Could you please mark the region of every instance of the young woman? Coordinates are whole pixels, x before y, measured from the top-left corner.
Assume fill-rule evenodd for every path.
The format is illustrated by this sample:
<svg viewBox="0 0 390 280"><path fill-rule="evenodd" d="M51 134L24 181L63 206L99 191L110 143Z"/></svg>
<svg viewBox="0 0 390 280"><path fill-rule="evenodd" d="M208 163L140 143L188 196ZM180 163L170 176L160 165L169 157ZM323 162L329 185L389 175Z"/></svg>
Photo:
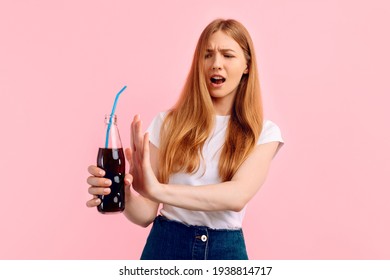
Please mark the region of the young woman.
<svg viewBox="0 0 390 280"><path fill-rule="evenodd" d="M131 167L125 179L127 183L125 216L134 223L145 227L154 222L140 259L248 259L242 228L246 205L259 189L264 182L272 160L283 142L278 126L269 120L263 120L263 115L258 74L253 44L248 32L242 24L234 20L223 20L219 19L210 23L203 31L197 44L191 68L180 98L173 108L156 116L143 136L140 117L135 116L131 126L132 140L131 148L126 149L126 155ZM96 207L101 202L96 196L109 193L110 182L103 178L104 172L95 166L90 166L89 191L94 197L86 203L88 207ZM162 207L158 215L158 209L162 203Z"/></svg>

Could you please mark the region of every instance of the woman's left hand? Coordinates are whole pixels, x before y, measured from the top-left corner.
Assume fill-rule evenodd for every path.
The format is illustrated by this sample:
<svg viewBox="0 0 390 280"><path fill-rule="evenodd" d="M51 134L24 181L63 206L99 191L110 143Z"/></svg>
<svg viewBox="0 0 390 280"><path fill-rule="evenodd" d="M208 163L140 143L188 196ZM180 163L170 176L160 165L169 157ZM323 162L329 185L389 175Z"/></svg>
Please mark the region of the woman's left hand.
<svg viewBox="0 0 390 280"><path fill-rule="evenodd" d="M125 150L126 158L131 159L130 174L134 177L133 183L133 187L137 192L143 196L152 200L157 201L158 192L162 186L158 181L153 171L150 160L149 136L148 132L142 135L142 123L138 114L134 119L131 125L131 147Z"/></svg>

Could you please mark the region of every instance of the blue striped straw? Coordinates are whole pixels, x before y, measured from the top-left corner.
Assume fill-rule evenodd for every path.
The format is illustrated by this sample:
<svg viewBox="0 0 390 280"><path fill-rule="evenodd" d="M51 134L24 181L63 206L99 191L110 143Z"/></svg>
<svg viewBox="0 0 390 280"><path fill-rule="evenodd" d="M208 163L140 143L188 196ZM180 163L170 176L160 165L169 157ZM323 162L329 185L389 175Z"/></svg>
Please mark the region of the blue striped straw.
<svg viewBox="0 0 390 280"><path fill-rule="evenodd" d="M105 147L107 150L108 146L109 138L109 134L112 123L112 119L114 115L118 99L120 95L127 87L128 86L124 86L117 94L115 98L112 110L110 117L108 126L107 127L106 138Z"/></svg>

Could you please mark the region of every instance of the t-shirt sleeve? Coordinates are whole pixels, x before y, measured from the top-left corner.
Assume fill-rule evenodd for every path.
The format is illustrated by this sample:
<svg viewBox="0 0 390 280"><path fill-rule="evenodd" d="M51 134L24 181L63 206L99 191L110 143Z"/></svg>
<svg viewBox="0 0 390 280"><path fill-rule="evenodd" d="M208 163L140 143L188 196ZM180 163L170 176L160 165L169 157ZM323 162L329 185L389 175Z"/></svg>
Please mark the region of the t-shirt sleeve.
<svg viewBox="0 0 390 280"><path fill-rule="evenodd" d="M280 128L274 123L270 120L266 120L263 125L263 128L257 143L257 145L264 144L272 142L279 142L279 146L278 146L276 154L283 145L284 141L282 137Z"/></svg>
<svg viewBox="0 0 390 280"><path fill-rule="evenodd" d="M149 134L149 138L150 142L158 148L159 148L160 144L160 133L161 127L165 118L166 114L166 112L162 112L155 116L154 118L150 124L147 130L147 131Z"/></svg>

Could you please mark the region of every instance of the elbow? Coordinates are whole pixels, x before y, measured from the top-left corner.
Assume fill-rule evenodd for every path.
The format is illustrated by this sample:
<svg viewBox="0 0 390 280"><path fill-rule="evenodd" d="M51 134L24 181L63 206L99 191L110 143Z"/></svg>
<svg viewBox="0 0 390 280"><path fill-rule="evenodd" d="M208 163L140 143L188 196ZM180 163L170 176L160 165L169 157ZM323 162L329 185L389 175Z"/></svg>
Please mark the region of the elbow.
<svg viewBox="0 0 390 280"><path fill-rule="evenodd" d="M237 200L232 204L231 204L229 208L230 208L229 210L234 212L238 212L242 211L245 207L247 203L247 201L241 201Z"/></svg>
<svg viewBox="0 0 390 280"><path fill-rule="evenodd" d="M236 212L241 212L246 206L251 199L252 197L252 195L247 194L249 195L238 195L234 197L231 198L229 208L230 208L229 210Z"/></svg>
<svg viewBox="0 0 390 280"><path fill-rule="evenodd" d="M154 221L155 217L155 216L148 218L139 218L131 217L127 216L128 220L129 220L134 224L144 228L148 227Z"/></svg>
<svg viewBox="0 0 390 280"><path fill-rule="evenodd" d="M144 220L142 221L131 221L135 224L143 228L147 228L153 221L154 220Z"/></svg>
<svg viewBox="0 0 390 280"><path fill-rule="evenodd" d="M236 212L240 212L244 209L245 205L243 206L237 206L231 209L231 211Z"/></svg>
<svg viewBox="0 0 390 280"><path fill-rule="evenodd" d="M155 215L153 216L152 216L146 219L142 219L144 220L138 222L137 224L142 227L145 228L149 226L149 225L153 223L156 217Z"/></svg>
<svg viewBox="0 0 390 280"><path fill-rule="evenodd" d="M146 228L153 222L151 221L145 221L147 222L139 223L138 224L138 225L144 228Z"/></svg>
<svg viewBox="0 0 390 280"><path fill-rule="evenodd" d="M253 189L249 191L244 193L242 192L238 193L233 191L229 198L228 210L236 212L241 212L246 206L256 193L258 189L258 188L254 190Z"/></svg>

